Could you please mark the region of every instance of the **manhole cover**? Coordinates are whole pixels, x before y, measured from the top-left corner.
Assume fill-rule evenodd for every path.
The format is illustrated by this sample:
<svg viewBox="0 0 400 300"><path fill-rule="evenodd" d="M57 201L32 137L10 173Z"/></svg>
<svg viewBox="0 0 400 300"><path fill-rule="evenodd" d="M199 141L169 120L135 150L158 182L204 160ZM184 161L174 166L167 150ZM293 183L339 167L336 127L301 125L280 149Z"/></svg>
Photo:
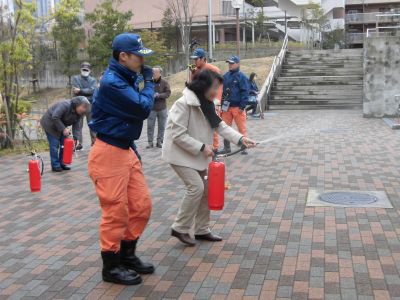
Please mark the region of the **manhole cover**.
<svg viewBox="0 0 400 300"><path fill-rule="evenodd" d="M319 199L322 201L334 204L343 205L354 205L361 206L371 204L376 202L380 199L374 195L366 193L352 192L327 192L319 195Z"/></svg>

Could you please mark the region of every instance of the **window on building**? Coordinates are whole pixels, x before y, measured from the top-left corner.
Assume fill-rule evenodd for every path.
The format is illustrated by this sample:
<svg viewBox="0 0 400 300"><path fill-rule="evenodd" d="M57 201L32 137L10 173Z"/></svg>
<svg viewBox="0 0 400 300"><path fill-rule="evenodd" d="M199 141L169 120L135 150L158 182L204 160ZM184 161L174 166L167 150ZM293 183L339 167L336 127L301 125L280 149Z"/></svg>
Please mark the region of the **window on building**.
<svg viewBox="0 0 400 300"><path fill-rule="evenodd" d="M344 17L344 8L340 7L336 7L338 8L333 8L332 13L333 11L333 19L343 19Z"/></svg>

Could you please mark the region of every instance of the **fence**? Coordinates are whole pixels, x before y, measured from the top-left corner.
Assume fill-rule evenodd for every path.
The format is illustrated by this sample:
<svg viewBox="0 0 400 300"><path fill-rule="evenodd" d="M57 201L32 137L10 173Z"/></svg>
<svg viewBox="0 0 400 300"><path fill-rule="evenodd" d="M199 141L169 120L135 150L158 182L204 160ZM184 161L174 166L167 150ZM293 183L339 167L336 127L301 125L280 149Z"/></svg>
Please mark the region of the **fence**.
<svg viewBox="0 0 400 300"><path fill-rule="evenodd" d="M67 87L68 81L68 77L61 73L58 61L53 61L45 64L43 69L38 73L37 78L41 89L46 88L63 88ZM186 64L185 54L180 53L176 55L172 55L168 57L168 61L164 69L166 75L174 74L183 70L187 67ZM268 48L254 48L241 51L241 59L252 58L256 58L276 55L279 51L279 48ZM222 61L227 59L228 57L236 54L236 49L228 49L226 50L220 50L214 54L214 61ZM31 83L30 73L27 76L22 78L20 82L27 86ZM94 69L94 76L99 76L102 70L98 70ZM79 64L75 68L79 71Z"/></svg>
<svg viewBox="0 0 400 300"><path fill-rule="evenodd" d="M281 71L282 65L285 59L286 53L288 49L288 35L286 34L281 48L278 55L275 58L271 67L269 74L266 79L264 83L258 96L257 101L260 107L260 115L263 119L263 113L265 109L268 109L268 100L273 84L275 80L279 75Z"/></svg>

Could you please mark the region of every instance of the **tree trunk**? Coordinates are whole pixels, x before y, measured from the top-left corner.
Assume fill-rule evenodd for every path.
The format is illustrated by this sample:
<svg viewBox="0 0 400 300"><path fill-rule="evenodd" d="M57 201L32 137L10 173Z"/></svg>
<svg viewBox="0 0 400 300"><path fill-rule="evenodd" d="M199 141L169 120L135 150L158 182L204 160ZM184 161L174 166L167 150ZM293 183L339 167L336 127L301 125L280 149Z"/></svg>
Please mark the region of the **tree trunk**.
<svg viewBox="0 0 400 300"><path fill-rule="evenodd" d="M8 142L6 142L6 146L13 147L12 130L12 124L10 116L10 106L9 102L10 100L8 95L2 96L5 103L5 107L6 123L6 133L8 137Z"/></svg>

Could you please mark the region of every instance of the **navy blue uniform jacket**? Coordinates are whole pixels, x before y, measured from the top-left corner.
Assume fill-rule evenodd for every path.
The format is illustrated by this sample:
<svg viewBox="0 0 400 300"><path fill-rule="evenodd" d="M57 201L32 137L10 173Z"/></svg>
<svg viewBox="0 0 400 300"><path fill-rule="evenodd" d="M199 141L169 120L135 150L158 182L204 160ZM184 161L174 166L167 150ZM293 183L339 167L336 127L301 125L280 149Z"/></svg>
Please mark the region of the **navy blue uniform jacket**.
<svg viewBox="0 0 400 300"><path fill-rule="evenodd" d="M230 101L230 107L238 107L242 110L244 110L248 102L250 87L249 80L244 73L241 72L239 68L229 71L223 75L223 97L224 101Z"/></svg>
<svg viewBox="0 0 400 300"><path fill-rule="evenodd" d="M108 68L105 72L101 81L100 86L94 95L92 110L92 121L88 124L92 130L97 133L97 138L109 144L125 149L129 149L129 147L134 147L133 142L140 137L143 125L143 121L147 118L154 104L154 82L145 82L143 89L139 92L138 83L142 78L136 73L132 71L120 64L112 57Z"/></svg>

